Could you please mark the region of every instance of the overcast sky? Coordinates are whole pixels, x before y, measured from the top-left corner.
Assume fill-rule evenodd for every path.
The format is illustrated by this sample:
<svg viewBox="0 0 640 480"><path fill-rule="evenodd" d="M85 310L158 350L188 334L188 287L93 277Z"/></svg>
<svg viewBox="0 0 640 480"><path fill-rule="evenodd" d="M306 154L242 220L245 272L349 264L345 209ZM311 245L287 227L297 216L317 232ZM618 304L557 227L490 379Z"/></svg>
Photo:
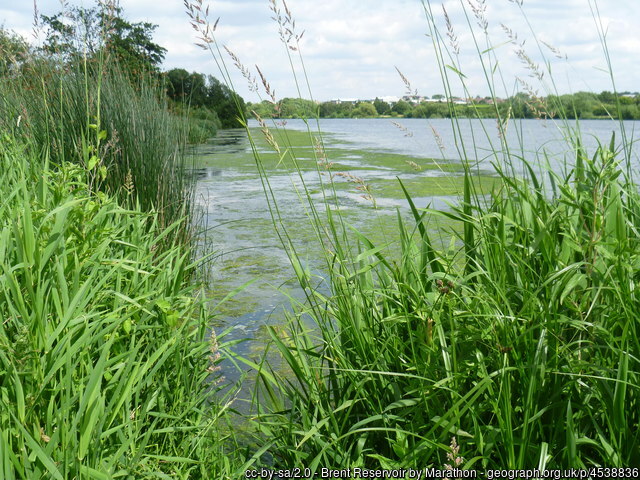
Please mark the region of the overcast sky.
<svg viewBox="0 0 640 480"><path fill-rule="evenodd" d="M319 100L355 98L365 99L386 96L402 96L407 90L395 67L401 71L419 94L430 96L443 92L427 20L420 0L288 0L287 4L295 20L297 34L305 32L299 44L313 97ZM559 58L542 44L542 52L550 62L556 89L561 92L613 90L590 6L597 5L588 0L523 0L522 9L539 39L555 48L563 58ZM212 22L220 17L215 36L219 44L228 46L255 75L258 64L278 98L298 96L286 49L280 41L277 24L271 17L270 0L215 0L209 3ZM148 21L158 25L154 40L168 50L163 67L167 69L177 67L221 77L212 56L194 45L195 33L190 26L182 0L119 0L126 18L132 22ZM502 23L516 33L519 42L525 41L524 50L534 63L542 65L542 56L518 5L510 0L485 0L489 36L504 79L496 82L496 95L507 96L522 88L516 77L529 83L541 94L552 88L545 73L542 86L517 55L503 28ZM597 4L607 37L607 42L618 91L640 91L640 0L599 0ZM482 51L486 46L484 35L468 3L477 5L477 0L447 0L431 3L437 25L449 46L442 2L447 10L460 51L457 58L470 94L484 96L489 92L462 8L464 3ZM26 0L0 0L0 24L32 39L33 2ZM246 82L225 53L224 59L231 71L235 89L249 101L267 98L262 86L258 95L249 91ZM59 0L38 0L40 13L51 14L60 10ZM297 52L291 52L305 99L310 97L303 77ZM462 95L463 91L458 82L451 79L454 94ZM68 0L70 4L93 6L93 1Z"/></svg>

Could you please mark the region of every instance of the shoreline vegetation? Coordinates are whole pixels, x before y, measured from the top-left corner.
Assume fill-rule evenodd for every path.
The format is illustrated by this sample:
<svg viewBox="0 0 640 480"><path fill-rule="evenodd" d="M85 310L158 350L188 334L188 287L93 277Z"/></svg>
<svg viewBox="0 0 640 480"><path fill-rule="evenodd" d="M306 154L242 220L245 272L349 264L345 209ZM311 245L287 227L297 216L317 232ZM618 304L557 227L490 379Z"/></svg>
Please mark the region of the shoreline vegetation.
<svg viewBox="0 0 640 480"><path fill-rule="evenodd" d="M185 217L168 225L157 210L143 211L133 192L114 195L93 189L93 171L72 161L52 162L49 149L40 150L4 132L0 138L0 194L4 200L0 208L0 319L0 476L5 479L51 478L56 479L82 478L113 479L124 473L135 478L195 472L194 459L198 457L201 476L217 472L222 453L214 454L227 440L221 424L210 428L224 407L214 388L220 352L215 335L210 336L210 310L199 286L192 282L195 270L191 249L179 233L188 221Z"/></svg>
<svg viewBox="0 0 640 480"><path fill-rule="evenodd" d="M491 105L419 104L414 109L445 108L456 127L463 114L481 118L488 109L495 113L501 141L488 154L499 181L479 177L474 159L488 157L473 141L456 143L459 201L444 210L416 207L417 180L396 183L408 207L388 227L398 246L392 255L376 239L352 228L335 199L349 172L331 172L332 153L319 130L290 133L275 118L305 110L303 118L322 117L318 104L278 100L261 73L262 89L271 100L247 107L235 91L203 1L184 2L192 25L221 68L219 79L178 69L162 75L158 66L166 50L152 41L153 24L128 22L115 1L106 0L93 9L72 7L52 17L35 16L45 41L35 48L17 36L0 29L0 252L0 476L6 480L44 478L64 479L167 478L240 479L257 472L288 474L298 467L307 477L328 468L343 471L428 469L463 470L608 467L632 477L640 459L640 200L628 135L621 120L638 113L637 97L599 97L603 111L576 106L580 97L517 95L501 104L494 95ZM303 299L292 300L281 325L267 327L268 344L261 357L237 355L223 333L215 332L206 276L197 274L215 252L203 252L193 213L194 178L189 169L188 142L204 140L216 128L244 123L245 110L253 110L260 127L246 130L272 225L288 258ZM506 143L506 127L521 106L521 114L556 118L573 150L561 172L545 168L544 158L525 158ZM467 92L466 78L456 56L457 38L449 17L423 1L425 19L436 55L445 97L453 99L453 85ZM268 0L296 81L306 78L294 16L284 1ZM486 79L501 80L498 60L484 53L494 51L481 1L469 0L470 33L487 45L478 51ZM587 114L620 119L621 133L586 151L577 120ZM282 219L273 166L287 170L304 219ZM296 233L303 231L316 243L322 272L313 271L297 246ZM222 359L246 371L234 385L223 378ZM235 407L241 388L251 388L249 413ZM543 66L527 62L532 77L542 79ZM375 161L407 163L400 155L375 157ZM527 18L522 0L514 0L509 5ZM353 108L380 114L373 103ZM594 13L594 23L604 38L601 19ZM242 74L250 71L231 55ZM455 227L439 229L439 218Z"/></svg>
<svg viewBox="0 0 640 480"><path fill-rule="evenodd" d="M224 451L235 443L224 411L230 406L219 391L219 362L225 346L211 329L212 313L198 268L205 259L198 250L192 210L194 185L186 143L193 138L193 119L200 121L201 139L210 137L222 123L214 110L185 117L181 114L192 112L186 98L168 99L157 66L165 50L151 42L152 24L126 22L115 2L104 2L99 9L70 8L53 17L37 17L44 43L34 48L20 37L0 29L0 271L0 477L4 479L69 478L223 478L227 469ZM207 94L218 94L216 105L223 105L225 96L233 98L226 88L209 81Z"/></svg>
<svg viewBox="0 0 640 480"><path fill-rule="evenodd" d="M39 78L38 68L49 68L58 69L82 76L89 70L94 69L93 75L99 74L106 63L117 64L118 74L126 78L135 89L155 95L166 110L176 117L177 122L182 121L188 143L201 143L216 135L217 129L241 127L236 108L238 104L244 111L244 100L213 76L177 68L162 72L159 67L167 50L152 41L152 36L155 26L148 23L131 23L122 17L122 9L114 4L106 4L101 7L81 7L73 6L52 16L40 15L36 26L44 39L40 45L34 46L21 36L0 26L0 76L8 78Z"/></svg>
<svg viewBox="0 0 640 480"><path fill-rule="evenodd" d="M501 118L507 117L517 119L549 118L578 119L610 119L636 120L640 119L640 94L631 92L617 93L604 91L598 94L589 92L579 92L572 94L539 97L531 93L519 93L514 96L506 98L481 97L463 98L436 94L432 98L410 95L391 101L386 101L379 98L372 100L335 100L320 102L298 98L284 98L275 102L267 100L255 104L249 103L246 108L262 118L290 119L295 118Z"/></svg>

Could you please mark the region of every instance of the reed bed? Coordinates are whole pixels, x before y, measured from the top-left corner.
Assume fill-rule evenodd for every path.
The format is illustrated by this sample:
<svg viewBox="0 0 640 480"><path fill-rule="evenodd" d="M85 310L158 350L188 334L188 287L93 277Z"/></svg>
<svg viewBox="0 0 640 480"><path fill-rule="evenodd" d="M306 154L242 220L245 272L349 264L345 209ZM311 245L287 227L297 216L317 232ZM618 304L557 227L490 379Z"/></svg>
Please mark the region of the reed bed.
<svg viewBox="0 0 640 480"><path fill-rule="evenodd" d="M65 66L36 55L23 64L20 74L9 72L0 79L0 318L0 479L56 478L232 478L236 443L228 415L229 398L220 392L221 373L218 364L225 348L211 328L212 316L203 286L197 283L195 244L191 220L192 176L185 168L186 125L169 113L151 79L141 78L134 84L112 63Z"/></svg>
<svg viewBox="0 0 640 480"><path fill-rule="evenodd" d="M188 123L168 111L165 96L155 80L148 76L139 78L134 84L114 61L86 61L82 64L63 65L34 55L24 66L20 75L7 76L0 80L0 107L2 127L21 137L30 139L29 146L37 154L47 149L53 163L69 161L89 168L93 173L90 183L93 189L107 191L113 194L124 193L123 199L135 191L135 196L144 210L156 209L164 226L170 225L179 218L190 213L192 180L185 168L189 166L184 146L191 129Z"/></svg>
<svg viewBox="0 0 640 480"><path fill-rule="evenodd" d="M503 176L504 187L495 193L488 207L476 207L470 216L460 207L450 212L421 212L414 208L414 222L408 226L399 216L400 261L383 256L380 248L361 236L358 254L332 254L331 297L311 291L312 301L291 318L285 334L273 328L271 339L289 368L287 377L257 365L264 385L257 397L258 427L283 465L306 464L313 470L326 465L409 468L419 465L445 466L454 436L465 468L545 468L603 466L636 466L640 447L637 430L638 372L637 260L639 252L637 188L627 185L609 147L601 147L591 159L584 159L585 170L557 184L557 196L550 198L534 184ZM425 222L433 214L446 216L463 224L460 246L446 252L433 249Z"/></svg>

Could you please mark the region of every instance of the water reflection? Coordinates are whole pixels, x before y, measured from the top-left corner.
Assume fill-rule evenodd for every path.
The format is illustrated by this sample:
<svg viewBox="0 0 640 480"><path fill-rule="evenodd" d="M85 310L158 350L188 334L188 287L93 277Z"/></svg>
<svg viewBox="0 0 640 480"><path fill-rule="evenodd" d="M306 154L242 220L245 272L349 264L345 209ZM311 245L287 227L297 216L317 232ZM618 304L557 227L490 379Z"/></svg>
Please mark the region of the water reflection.
<svg viewBox="0 0 640 480"><path fill-rule="evenodd" d="M228 129L226 130L220 130L217 135L209 140L206 145L213 147L209 149L205 148L200 153L220 154L221 153L226 154L243 153L248 149L249 144L245 129Z"/></svg>
<svg viewBox="0 0 640 480"><path fill-rule="evenodd" d="M191 170L192 174L196 177L196 181L210 179L216 177L222 176L223 171L222 169L210 168L196 168Z"/></svg>

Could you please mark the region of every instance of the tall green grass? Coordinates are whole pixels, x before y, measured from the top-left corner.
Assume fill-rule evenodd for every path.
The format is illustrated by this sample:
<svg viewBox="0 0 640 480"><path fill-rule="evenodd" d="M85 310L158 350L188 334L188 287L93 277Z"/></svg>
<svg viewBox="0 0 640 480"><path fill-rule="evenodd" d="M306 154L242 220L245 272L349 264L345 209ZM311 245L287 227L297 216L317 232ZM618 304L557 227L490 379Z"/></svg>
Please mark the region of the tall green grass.
<svg viewBox="0 0 640 480"><path fill-rule="evenodd" d="M184 149L189 129L187 123L168 111L164 94L152 78L140 78L134 85L113 61L90 62L80 65L64 65L35 56L22 67L21 75L3 77L0 81L0 115L2 127L21 137L31 139L30 144L36 154L47 149L53 162L71 161L89 168L94 173L90 181L92 188L109 191L113 194L125 193L124 198L133 192L144 210L154 209L159 213L161 222L168 226L190 211L192 180L185 168L188 164Z"/></svg>
<svg viewBox="0 0 640 480"><path fill-rule="evenodd" d="M71 66L34 55L16 71L0 77L0 372L0 479L70 478L235 478L237 442L229 414L231 399L221 392L220 358L224 349L212 329L209 304L196 277L198 262L191 218L193 179L185 164L185 147L189 126L168 111L165 96L150 77L134 81L106 59ZM201 131L218 119L203 115Z"/></svg>
<svg viewBox="0 0 640 480"><path fill-rule="evenodd" d="M229 478L231 460L225 457L227 448L235 443L226 422L224 398L217 396L219 348L215 335L210 333L210 317L205 300L189 279L195 267L188 247L173 238L181 220L163 227L157 213L122 207L113 196L90 190L91 171L68 161L53 168L47 150L38 158L9 134L2 134L0 158L0 341L0 475L3 479L60 478Z"/></svg>
<svg viewBox="0 0 640 480"><path fill-rule="evenodd" d="M452 112L458 159L465 166L464 188L456 208L438 211L416 208L407 189L410 219L398 212L397 256L351 229L327 198L318 205L309 193L293 153L284 145L277 146L266 122L258 119L268 142L292 162L292 175L302 182L301 199L325 256L330 294L315 288L283 220L258 148L253 149L272 217L307 299L288 316L287 328L271 328L271 341L285 366L245 361L256 369L260 382L255 392L255 426L262 448L253 459L268 451L275 466L308 468L454 466L469 468L639 467L640 459L640 366L638 270L640 266L639 195L631 173L630 139L623 132L621 144L605 139L597 149L586 152L578 124L570 124L559 108L557 124L564 131L573 155L558 172L544 167L545 161L505 141L507 126L519 128L496 109L500 139L489 153L502 185L489 196L480 195L474 179L475 164L488 154L462 141L462 121ZM451 98L455 83L467 93L466 77L456 51L454 26L434 15L429 2L423 4L446 94ZM505 82L481 7L464 13L492 97ZM305 85L306 74L290 9L280 12L277 2L271 2L274 18L289 35L283 37L296 85ZM449 248L436 247L430 238L441 217L458 224ZM541 80L548 61L541 68L519 50L532 75ZM192 4L191 18L204 19L200 1ZM217 56L217 45L207 29L204 36ZM267 81L262 78L266 94L276 101ZM310 138L323 135L308 123ZM541 115L554 107L540 104ZM316 161L328 161L318 152Z"/></svg>
<svg viewBox="0 0 640 480"><path fill-rule="evenodd" d="M638 423L638 295L636 287L639 257L637 190L616 178L621 172L610 149L602 147L591 159L584 159L585 177L558 180L558 195L550 199L539 186L503 176L504 187L493 195L490 205L469 216L462 206L452 212L415 212L415 223L407 226L399 215L400 261L389 259L363 237L359 255L333 257L330 298L316 294L313 303L292 317L285 335L272 329L272 340L290 368L288 377L260 367L263 389L260 398L259 426L282 465L303 463L313 469L327 465L385 467L446 464L451 437L456 437L467 468L511 468L609 466L637 466L640 450ZM459 247L443 252L433 250L425 223L432 214L453 218L471 230L474 242L467 246L463 229ZM310 327L307 315L311 315L318 329Z"/></svg>

